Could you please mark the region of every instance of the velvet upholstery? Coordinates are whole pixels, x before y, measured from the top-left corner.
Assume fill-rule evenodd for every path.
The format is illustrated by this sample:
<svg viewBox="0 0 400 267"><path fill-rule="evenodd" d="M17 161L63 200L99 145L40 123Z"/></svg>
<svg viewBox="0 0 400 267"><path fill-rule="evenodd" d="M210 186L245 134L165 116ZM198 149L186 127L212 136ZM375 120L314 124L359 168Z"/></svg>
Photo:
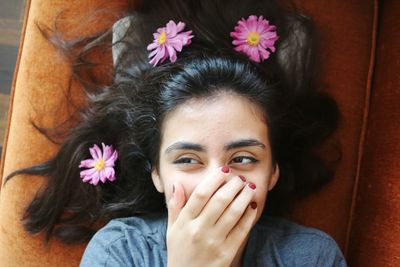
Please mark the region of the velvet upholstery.
<svg viewBox="0 0 400 267"><path fill-rule="evenodd" d="M400 156L400 140L399 136L400 122L400 26L400 2L395 0L388 0L381 3L378 39L377 43L375 67L370 95L370 100L368 120L368 126L365 131L365 139L362 152L363 158L360 170L360 175L357 187L358 192L354 201L354 211L348 249L348 259L355 266L400 266L400 180L398 160Z"/></svg>
<svg viewBox="0 0 400 267"><path fill-rule="evenodd" d="M317 61L319 67L316 74L318 86L327 91L337 100L342 115L338 131L329 141L333 144L339 143L342 148L342 157L334 181L318 193L299 202L289 217L298 222L324 230L334 237L345 254L350 266L400 266L400 184L397 172L396 160L400 153L400 148L396 131L399 127L400 79L399 71L400 41L399 30L400 1L356 0L338 1L296 0L300 9L314 19L317 42ZM11 98L8 130L5 138L1 176L5 176L15 169L43 161L55 153L58 146L50 142L35 130L30 123L31 118L37 119L37 114L48 114L40 118L45 127L55 124L53 113L64 112L56 120L63 120L71 109L66 106L63 89L67 84L70 71L62 57L38 32L35 22L51 26L55 17L62 10L66 10L65 16L74 21L81 19L92 10L101 7L110 11L121 12L127 8L127 0L112 1L88 0L72 1L50 0L28 1L25 21ZM43 235L31 236L24 231L20 223L22 210L46 179L39 177L28 177L20 176L3 185L0 192L0 266L77 266L86 244L69 246L52 239L48 247L43 247ZM81 28L76 34L94 32L109 25L113 12L106 12L100 15L107 19L96 21L94 28ZM111 63L111 54L104 58ZM79 89L73 88L78 98ZM69 27L66 20L64 26Z"/></svg>

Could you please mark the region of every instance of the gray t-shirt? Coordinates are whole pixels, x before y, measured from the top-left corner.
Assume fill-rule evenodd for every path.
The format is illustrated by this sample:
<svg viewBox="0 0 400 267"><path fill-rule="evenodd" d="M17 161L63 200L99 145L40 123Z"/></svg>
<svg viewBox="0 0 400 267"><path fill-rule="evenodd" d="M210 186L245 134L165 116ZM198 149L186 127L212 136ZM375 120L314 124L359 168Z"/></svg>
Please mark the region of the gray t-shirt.
<svg viewBox="0 0 400 267"><path fill-rule="evenodd" d="M280 266L284 267L299 266L309 267L316 266L340 266L347 266L344 258L335 241L327 234L319 230L302 226L286 220L275 217L266 217L263 223L259 222L252 228L245 250L243 260L243 266ZM101 266L114 267L119 266L127 267L131 266L156 267L167 266L166 234L167 220L166 215L151 215L153 216L134 217L115 219L111 221L103 228L98 231L89 243L83 256L80 266L85 267Z"/></svg>

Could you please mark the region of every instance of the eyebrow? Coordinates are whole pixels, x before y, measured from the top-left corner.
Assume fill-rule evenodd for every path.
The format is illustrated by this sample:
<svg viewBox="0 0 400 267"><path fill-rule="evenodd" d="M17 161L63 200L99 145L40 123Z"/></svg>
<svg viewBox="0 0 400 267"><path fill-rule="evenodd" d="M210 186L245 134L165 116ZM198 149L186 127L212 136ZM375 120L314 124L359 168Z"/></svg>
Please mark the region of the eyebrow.
<svg viewBox="0 0 400 267"><path fill-rule="evenodd" d="M225 145L224 148L226 150L230 150L238 148L255 146L265 149L266 146L261 142L255 139L239 139L241 140L234 141Z"/></svg>
<svg viewBox="0 0 400 267"><path fill-rule="evenodd" d="M205 150L206 149L202 146L198 144L186 142L177 142L173 144L166 149L165 152L167 154L173 151L174 150L192 150L200 152L204 152Z"/></svg>
<svg viewBox="0 0 400 267"><path fill-rule="evenodd" d="M241 140L234 141L229 143L224 146L224 148L226 151L239 148L255 146L265 149L266 146L261 142L255 139L239 139ZM174 150L192 150L200 152L203 152L207 150L202 145L188 142L177 142L169 146L165 151L166 155L170 153Z"/></svg>

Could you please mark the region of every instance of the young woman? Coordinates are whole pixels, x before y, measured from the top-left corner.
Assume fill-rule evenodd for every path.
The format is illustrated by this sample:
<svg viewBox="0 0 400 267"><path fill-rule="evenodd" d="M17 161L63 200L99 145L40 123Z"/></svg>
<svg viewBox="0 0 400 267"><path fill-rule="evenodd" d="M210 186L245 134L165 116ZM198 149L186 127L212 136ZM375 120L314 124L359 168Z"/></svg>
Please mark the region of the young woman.
<svg viewBox="0 0 400 267"><path fill-rule="evenodd" d="M346 266L343 256L333 239L319 230L304 227L270 215L285 211L295 197L313 192L331 179L332 173L324 162L316 155L315 150L337 127L338 112L335 102L328 96L314 89L312 81L312 47L309 24L306 18L284 8L274 1L164 1L145 1L143 7L116 23L113 29L114 78L111 85L90 95L90 104L81 112L81 120L54 158L40 165L15 172L12 176L22 173L50 176L48 185L31 203L25 214L25 226L32 233L45 230L49 237L54 234L67 242L82 240L93 235L90 225L103 221L111 221L93 236L83 256L80 266ZM103 36L86 45L92 48L104 40Z"/></svg>

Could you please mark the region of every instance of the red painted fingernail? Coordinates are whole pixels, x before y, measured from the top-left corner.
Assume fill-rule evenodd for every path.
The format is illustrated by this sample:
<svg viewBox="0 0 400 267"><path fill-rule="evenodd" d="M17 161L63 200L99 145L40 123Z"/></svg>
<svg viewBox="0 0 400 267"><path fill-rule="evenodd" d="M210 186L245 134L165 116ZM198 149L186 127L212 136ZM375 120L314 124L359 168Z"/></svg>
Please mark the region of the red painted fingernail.
<svg viewBox="0 0 400 267"><path fill-rule="evenodd" d="M240 175L239 174L239 178L244 182L246 181L246 178L244 176Z"/></svg>
<svg viewBox="0 0 400 267"><path fill-rule="evenodd" d="M248 186L253 190L257 189L256 188L256 185L254 183L250 182L249 181Z"/></svg>
<svg viewBox="0 0 400 267"><path fill-rule="evenodd" d="M252 209L256 209L257 207L257 203L255 202L251 202L250 205Z"/></svg>
<svg viewBox="0 0 400 267"><path fill-rule="evenodd" d="M228 166L223 166L221 169L222 172L225 173L229 173L230 169Z"/></svg>

